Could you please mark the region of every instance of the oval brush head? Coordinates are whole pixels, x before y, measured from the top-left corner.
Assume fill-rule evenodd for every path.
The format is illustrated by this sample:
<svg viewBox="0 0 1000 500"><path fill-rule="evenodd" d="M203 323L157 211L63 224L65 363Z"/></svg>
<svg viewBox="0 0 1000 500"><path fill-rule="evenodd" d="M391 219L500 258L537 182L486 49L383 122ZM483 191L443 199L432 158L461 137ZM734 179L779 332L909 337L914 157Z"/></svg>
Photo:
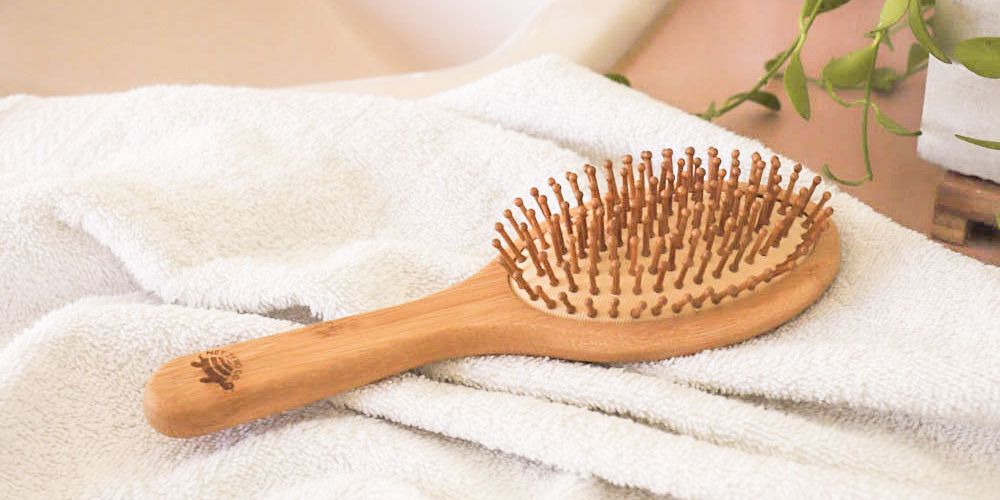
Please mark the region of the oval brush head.
<svg viewBox="0 0 1000 500"><path fill-rule="evenodd" d="M747 183L740 183L740 151L732 151L728 174L714 148L708 150L706 170L691 148L686 148L685 157L673 161L673 150L663 149L658 173L654 173L651 152L643 152L639 164L634 166L632 156L625 156L617 170L610 160L604 163L603 188L594 165L585 165L588 193L581 189L577 175L567 171L566 178L573 194L570 201L565 200L562 185L552 178L547 181L555 198L555 208L549 207L548 198L532 187L530 209L520 197L513 202L524 222L519 222L511 210L504 211L511 230L498 222L495 226L502 239L493 240L517 296L541 311L588 321L647 321L712 308L769 284L791 270L810 253L826 226L833 209L823 207L831 195L824 192L817 203L806 210L821 179L818 175L793 195L802 167L795 165L785 188L781 187L780 160L773 156L769 170L756 152L752 158Z"/></svg>
<svg viewBox="0 0 1000 500"><path fill-rule="evenodd" d="M691 147L675 163L672 150L665 149L657 172L647 151L636 164L626 155L618 166L606 161L600 181L596 167L585 165L586 194L576 173L566 173L568 192L554 179L548 180L552 198L532 187L528 204L520 197L495 226L499 237L492 242L500 255L469 279L423 299L351 317L313 324L290 331L175 358L156 370L146 387L143 405L149 424L164 434L181 437L201 435L309 403L438 360L484 354L524 354L593 362L630 362L654 360L736 343L777 327L816 301L835 277L839 264L839 239L825 192L811 203L821 178L799 182L801 167L796 164L783 188L778 158L771 158L769 170L757 153L752 156L746 183L740 183L740 153L733 151L726 172L715 149L708 149L704 164Z"/></svg>

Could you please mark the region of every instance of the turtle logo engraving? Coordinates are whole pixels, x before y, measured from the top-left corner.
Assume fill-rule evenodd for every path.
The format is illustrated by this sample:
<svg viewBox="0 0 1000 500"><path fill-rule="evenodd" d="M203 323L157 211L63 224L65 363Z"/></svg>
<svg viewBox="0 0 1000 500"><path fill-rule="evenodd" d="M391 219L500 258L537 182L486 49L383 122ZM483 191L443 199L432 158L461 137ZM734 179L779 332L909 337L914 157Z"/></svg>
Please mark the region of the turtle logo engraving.
<svg viewBox="0 0 1000 500"><path fill-rule="evenodd" d="M206 383L217 383L224 391L230 391L234 389L234 381L238 380L242 372L242 365L239 359L234 355L228 352L221 350L212 350L199 354L199 360L191 362L191 366L201 368L206 376L201 378L199 382Z"/></svg>

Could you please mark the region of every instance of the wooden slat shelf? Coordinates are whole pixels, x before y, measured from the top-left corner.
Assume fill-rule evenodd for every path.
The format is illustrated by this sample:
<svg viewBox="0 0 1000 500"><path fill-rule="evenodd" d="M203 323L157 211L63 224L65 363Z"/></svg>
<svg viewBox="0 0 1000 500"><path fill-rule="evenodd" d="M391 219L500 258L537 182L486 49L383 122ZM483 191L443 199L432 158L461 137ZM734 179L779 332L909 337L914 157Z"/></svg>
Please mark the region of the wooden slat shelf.
<svg viewBox="0 0 1000 500"><path fill-rule="evenodd" d="M989 226L996 232L996 214L1000 213L1000 185L993 182L948 171L943 181L937 186L933 220L932 235L941 240L956 245L965 245L969 237L970 229L975 222Z"/></svg>

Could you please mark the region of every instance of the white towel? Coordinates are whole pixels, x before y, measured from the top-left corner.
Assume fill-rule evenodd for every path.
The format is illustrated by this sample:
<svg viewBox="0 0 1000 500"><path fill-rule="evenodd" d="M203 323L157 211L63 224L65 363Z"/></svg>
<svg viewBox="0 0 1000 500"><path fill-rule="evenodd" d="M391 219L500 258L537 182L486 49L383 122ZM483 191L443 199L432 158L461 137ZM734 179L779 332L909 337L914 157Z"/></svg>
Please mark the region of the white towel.
<svg viewBox="0 0 1000 500"><path fill-rule="evenodd" d="M832 198L843 240L843 269L829 292L802 316L755 341L668 361L613 367L513 356L461 359L433 365L281 415L195 440L160 437L146 425L141 412L141 388L153 370L171 357L291 328L290 314L328 319L417 298L471 274L491 258L491 225L513 197L581 163L664 146L771 151L555 57L546 57L504 70L474 84L416 103L369 97L205 87L154 87L116 95L45 99L17 96L0 101L0 491L1 498L102 496L227 497L608 497L662 495L709 498L866 496L899 497L988 496L1000 489L1000 270L953 253L891 222L842 192Z"/></svg>

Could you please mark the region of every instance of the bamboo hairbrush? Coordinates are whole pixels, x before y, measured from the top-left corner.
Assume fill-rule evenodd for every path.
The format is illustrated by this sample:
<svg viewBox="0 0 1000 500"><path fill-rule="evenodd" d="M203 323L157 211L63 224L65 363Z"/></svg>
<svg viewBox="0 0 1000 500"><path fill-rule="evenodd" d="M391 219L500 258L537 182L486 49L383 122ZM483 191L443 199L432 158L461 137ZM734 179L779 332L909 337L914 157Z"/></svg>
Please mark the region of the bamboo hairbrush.
<svg viewBox="0 0 1000 500"><path fill-rule="evenodd" d="M795 192L801 166L795 165L785 188L780 187L779 160L772 157L769 172L758 154L753 155L748 183L740 184L739 151L733 151L728 178L715 149L708 149L705 169L691 147L674 163L672 150L664 149L658 174L647 151L636 166L628 155L616 172L610 160L604 163L603 187L595 167L585 166L589 196L579 187L577 174L567 173L569 194L553 178L548 181L556 204L532 188L533 209L517 198L515 211L504 211L507 224L496 223L498 257L466 281L418 301L177 358L156 370L146 387L143 406L150 424L161 433L181 437L202 435L305 404L429 363L456 357L491 354L524 354L594 362L629 362L662 359L735 343L777 327L816 301L830 284L839 267L839 239L825 193L811 204L820 177Z"/></svg>

